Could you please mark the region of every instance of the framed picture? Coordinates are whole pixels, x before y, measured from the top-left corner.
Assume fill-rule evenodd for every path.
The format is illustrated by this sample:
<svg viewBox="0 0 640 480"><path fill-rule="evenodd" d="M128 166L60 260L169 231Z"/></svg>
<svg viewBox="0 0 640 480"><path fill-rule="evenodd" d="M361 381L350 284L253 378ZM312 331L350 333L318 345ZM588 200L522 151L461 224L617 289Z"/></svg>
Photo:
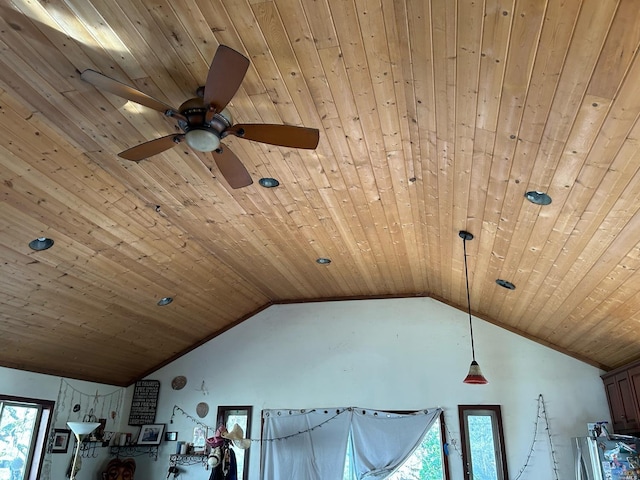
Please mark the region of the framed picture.
<svg viewBox="0 0 640 480"><path fill-rule="evenodd" d="M193 441L194 453L200 453L204 451L205 447L205 441L207 437L207 428L203 426L197 426L194 428Z"/></svg>
<svg viewBox="0 0 640 480"><path fill-rule="evenodd" d="M165 441L177 441L178 436L178 432L165 432Z"/></svg>
<svg viewBox="0 0 640 480"><path fill-rule="evenodd" d="M137 444L140 445L159 445L162 441L165 424L146 424L141 426L141 428L138 439Z"/></svg>
<svg viewBox="0 0 640 480"><path fill-rule="evenodd" d="M66 429L55 429L54 432L52 448L51 453L67 453L70 438L71 434L71 431Z"/></svg>

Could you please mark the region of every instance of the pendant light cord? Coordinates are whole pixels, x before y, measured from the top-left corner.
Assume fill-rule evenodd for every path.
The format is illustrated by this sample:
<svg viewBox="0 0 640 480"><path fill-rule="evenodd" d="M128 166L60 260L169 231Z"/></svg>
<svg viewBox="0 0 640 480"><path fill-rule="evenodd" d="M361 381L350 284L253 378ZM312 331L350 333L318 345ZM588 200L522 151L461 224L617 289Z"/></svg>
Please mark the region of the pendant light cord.
<svg viewBox="0 0 640 480"><path fill-rule="evenodd" d="M475 363L475 358L474 339L473 334L472 319L470 301L469 277L468 274L467 258L466 245L467 239L463 238L464 263L465 269L466 288L468 309L470 331L472 352L472 359Z"/></svg>

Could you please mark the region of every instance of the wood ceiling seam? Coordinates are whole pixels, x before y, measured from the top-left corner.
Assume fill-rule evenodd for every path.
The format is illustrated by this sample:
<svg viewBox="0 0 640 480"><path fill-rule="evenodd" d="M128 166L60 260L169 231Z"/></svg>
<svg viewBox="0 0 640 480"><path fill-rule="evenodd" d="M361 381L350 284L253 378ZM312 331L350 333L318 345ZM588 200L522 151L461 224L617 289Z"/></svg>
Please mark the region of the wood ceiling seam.
<svg viewBox="0 0 640 480"><path fill-rule="evenodd" d="M426 279L429 291L435 293L441 292L440 261L438 247L440 243L439 230L439 211L437 207L438 192L437 187L437 160L435 142L435 99L433 45L431 2L427 2L406 0L407 8L407 23L412 53L411 76L415 93L417 137L415 143L419 144L419 167L416 171L421 201L420 206L423 236L426 254L425 258L429 260L431 267L426 270ZM424 62L417 61L424 58Z"/></svg>
<svg viewBox="0 0 640 480"><path fill-rule="evenodd" d="M522 126L517 135L519 143L515 150L518 156L522 143L536 145L534 158L538 158L539 148L547 118L539 118L549 110L557 91L558 82L566 56L566 50L558 48L569 44L574 32L580 6L579 2L568 3L550 2L548 6L539 40L540 44L533 69L522 119ZM524 205L520 208L513 236L509 241L502 267L498 273L500 277L509 279L517 285L522 285L520 272L530 270L533 266L533 255L525 255L527 242L531 239L524 238L520 232L522 226L533 220L541 209ZM494 296L490 302L493 314L497 313L502 318L509 318L513 302L508 300L506 295L499 295L499 289L494 288ZM545 169L545 164L531 162L534 166L525 178L515 178L523 186L528 189L536 169ZM529 267L522 265L523 260L528 263ZM572 28L564 28L568 23ZM498 301L494 298L498 294Z"/></svg>
<svg viewBox="0 0 640 480"><path fill-rule="evenodd" d="M383 5L385 27L395 41L389 43L390 57L398 60L391 63L391 67L395 84L397 107L400 114L400 134L402 141L403 164L406 170L403 175L392 176L394 183L394 190L404 190L404 195L398 202L398 209L402 218L402 228L408 228L407 249L412 257L410 261L413 287L415 291L429 291L427 270L428 266L426 256L423 223L425 207L422 198L418 194L417 183L420 171L420 149L415 94L412 70L412 50L409 29L407 6L405 2L384 0ZM407 51L403 52L402 46L408 46Z"/></svg>
<svg viewBox="0 0 640 480"><path fill-rule="evenodd" d="M383 140L378 143L373 137L376 133L381 131L379 117L375 114L376 108L369 91L373 91L372 79L368 72L368 68L362 40L362 26L357 32L347 26L345 21L349 18L358 20L358 26L361 22L355 2L333 0L329 2L330 7L333 12L340 11L342 15L334 16L334 22L341 48L340 64L344 65L340 70L345 84L354 85L360 85L354 90L360 92L353 99L358 116L357 121L360 125L362 133L359 142L366 152L362 158L372 157L377 153L384 151L380 146L384 144ZM367 198L370 213L365 211L370 217L362 220L363 225L383 225L387 222L383 208L379 200L379 186L374 167L360 160L356 166L356 172L360 182L369 186L363 193L369 192ZM373 233L365 226L365 232L369 244L374 252L384 252L385 257L392 258L393 247L388 247L389 243L382 240L377 229ZM389 264L375 260L377 266L380 270L382 275L381 281L384 286L385 291L390 291L386 279L397 278L402 278L402 274L395 264ZM378 156L377 164L386 163L386 155Z"/></svg>
<svg viewBox="0 0 640 480"><path fill-rule="evenodd" d="M588 167L588 158L593 156L609 158L616 155L622 147L624 140L628 135L618 135L617 142L610 142L615 150L615 153L611 153L610 155L605 155L606 152L602 151L596 154L593 153L598 149L598 144L595 139L585 158L585 162L583 169ZM584 178L582 173L575 176L578 181L569 194L568 193L567 202L573 197L571 196L580 195L576 193L577 189L581 190L585 199L583 201L586 206L591 196L590 189L584 187L583 185L591 185L594 183ZM606 110L609 115L603 121L603 129L607 123L614 122L621 124L627 123L632 125L627 128L633 128L633 125L629 119L624 119L624 115L617 115L611 113L616 105L615 103L607 107ZM640 105L635 105L631 109L629 105L625 105L624 107L620 106L619 111L625 111L630 110L635 117L633 120L635 122L639 113L640 115ZM591 168L592 173L596 175L596 184L601 183L607 174L606 171L599 173L597 169ZM562 257L562 250L558 250L556 261ZM573 226L574 229L580 219L576 219L575 222L568 224ZM640 68L640 63L636 59L635 64L635 68ZM565 222L571 218L570 214L567 213ZM625 84L634 88L633 82ZM604 160L598 159L599 162ZM565 243L564 247L568 248Z"/></svg>
<svg viewBox="0 0 640 480"><path fill-rule="evenodd" d="M532 164L527 158L516 156L519 141L518 137L522 124L523 117L539 47L538 42L541 36L548 4L534 1L518 3L510 13L513 19L503 80L497 127L503 134L497 135L494 146L492 168L487 198L488 202L485 207L487 212L502 212L498 215L491 213L485 217L485 221L494 221L497 227L494 235L487 244L484 238L480 239L493 253L485 259L480 259L479 275L475 281L476 285L485 286L478 293L478 288L472 289L476 294L480 293L480 298L492 301L481 310L488 313L493 305L493 295L498 291L489 274L501 270L502 258L508 249L511 227L502 226L515 215L516 219L524 200L521 195L522 187L511 180L515 172L520 172L526 180L531 174ZM505 182L493 181L496 175L509 179Z"/></svg>
<svg viewBox="0 0 640 480"><path fill-rule="evenodd" d="M290 38L296 38L295 42L291 43L291 47L297 50L297 59L316 58L315 62L311 61L311 65L321 65L321 61L315 47L311 42L301 42L296 40L310 36L309 31L302 31L299 25L309 25L305 15L302 20L298 21L286 21L283 17L282 22L286 29ZM297 10L293 8L285 8L290 5L288 3L278 2L278 14L285 15L294 14ZM331 183L337 191L346 191L346 184L337 176ZM322 142L317 151L319 151L318 160L324 159L331 160L332 155L322 155L323 146L327 142ZM339 208L342 203L334 201L327 203L329 199L325 196L324 203L333 209L337 205ZM335 168L333 165L328 168L323 168L328 175L339 168L338 164L334 162ZM306 76L304 77L311 92L312 88L310 84L311 79ZM316 72L318 78L324 77L324 73L322 69ZM328 141L332 148L336 145L336 141ZM301 44L306 45L309 44L309 48L303 50ZM339 260L343 262L347 259L343 257ZM320 82L320 85L326 85L326 82ZM325 123L327 119L324 117L322 123ZM304 68L303 71L308 71L308 68ZM328 241L329 245L333 242ZM322 46L315 45L321 48ZM335 183L338 179L338 184ZM343 208L338 209L343 211ZM321 254L324 252L317 252ZM332 193L327 191L328 194ZM326 244L328 242L322 242ZM321 191L324 192L323 188ZM332 100L332 105L334 104Z"/></svg>

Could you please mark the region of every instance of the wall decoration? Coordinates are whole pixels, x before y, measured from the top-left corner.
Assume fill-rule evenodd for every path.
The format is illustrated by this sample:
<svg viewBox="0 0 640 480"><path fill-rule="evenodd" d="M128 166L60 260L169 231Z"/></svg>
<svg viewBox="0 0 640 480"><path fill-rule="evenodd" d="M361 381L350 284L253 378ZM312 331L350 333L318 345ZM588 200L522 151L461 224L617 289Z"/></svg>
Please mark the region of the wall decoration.
<svg viewBox="0 0 640 480"><path fill-rule="evenodd" d="M200 388L194 390L201 392L205 396L209 394L209 392L208 388L207 388L204 380L203 380Z"/></svg>
<svg viewBox="0 0 640 480"><path fill-rule="evenodd" d="M165 441L177 441L178 436L178 432L173 431L175 432L165 432Z"/></svg>
<svg viewBox="0 0 640 480"><path fill-rule="evenodd" d="M88 392L77 387L75 382L61 378L60 385L56 401L56 406L52 414L51 427L48 432L46 451L50 453L63 453L56 441L61 441L58 433L59 429L67 430L67 421L77 422L82 421L85 415L92 414L97 417L107 419L106 426L111 430L115 429L120 413L124 407L125 388L118 388L108 392L98 389L93 392ZM52 455L45 455L42 464L40 479L49 480L51 476Z"/></svg>
<svg viewBox="0 0 640 480"><path fill-rule="evenodd" d="M202 418L206 417L209 411L209 407L207 403L205 402L200 402L196 407L196 412L199 417Z"/></svg>
<svg viewBox="0 0 640 480"><path fill-rule="evenodd" d="M207 427L199 426L194 427L193 439L193 443L194 451L198 452L199 451L204 450L205 446L205 442L207 437L207 431L208 431Z"/></svg>
<svg viewBox="0 0 640 480"><path fill-rule="evenodd" d="M186 386L187 382L187 378L184 376L176 376L172 381L171 383L172 389L176 390L180 390Z"/></svg>
<svg viewBox="0 0 640 480"><path fill-rule="evenodd" d="M68 449L69 441L71 435L71 431L67 429L54 429L53 441L51 451L53 453L67 453Z"/></svg>
<svg viewBox="0 0 640 480"><path fill-rule="evenodd" d="M123 459L116 458L109 461L106 468L102 474L101 478L116 479L129 479L133 480L136 468L136 461L132 458Z"/></svg>
<svg viewBox="0 0 640 480"><path fill-rule="evenodd" d="M159 380L141 380L135 384L128 425L142 425L153 424L155 420L160 384Z"/></svg>
<svg viewBox="0 0 640 480"><path fill-rule="evenodd" d="M141 428L137 443L139 445L159 445L162 441L165 424L147 424L141 426Z"/></svg>

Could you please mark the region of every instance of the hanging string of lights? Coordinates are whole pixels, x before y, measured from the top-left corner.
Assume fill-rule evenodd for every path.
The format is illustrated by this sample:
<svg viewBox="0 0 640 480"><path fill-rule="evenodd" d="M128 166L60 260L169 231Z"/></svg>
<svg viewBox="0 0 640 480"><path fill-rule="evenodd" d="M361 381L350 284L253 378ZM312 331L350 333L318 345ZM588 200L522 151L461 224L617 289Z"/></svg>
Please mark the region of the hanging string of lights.
<svg viewBox="0 0 640 480"><path fill-rule="evenodd" d="M536 415L533 439L524 464L517 475L513 480L519 480L529 465L533 456L534 449L540 433L540 426L541 420L544 422L552 458L554 476L554 480L559 480L558 465L555 449L552 439L546 408L542 394L539 394L537 401L537 411ZM264 439L245 439L253 442L270 442L284 440L308 433L317 429L330 422L346 412L352 412L355 408L350 407L343 409L337 409L335 414L324 421L313 427L291 434L279 437ZM177 412L196 424L209 429L215 432L215 428L205 424L189 414L183 409L177 405L174 405L170 423L174 424L174 418ZM444 423L447 437L451 439L447 446L452 445L457 454L462 459L462 453L459 448L457 439L453 436L446 423ZM315 412L315 409L308 412ZM324 413L329 413L326 409ZM306 413L303 409L302 413Z"/></svg>
<svg viewBox="0 0 640 480"><path fill-rule="evenodd" d="M348 407L343 409L336 409L333 415L322 422L310 428L290 434L279 437L272 438L252 439L245 439L254 442L261 442L261 443L285 440L311 432L320 428L330 422L334 420L341 415L347 412L352 412L357 409L358 411L361 409L354 407ZM176 412L180 414L199 426L215 431L215 428L205 424L189 414L183 409L177 405L174 405L172 414L169 422L173 425ZM311 410L300 410L301 413L306 413L317 412L316 408ZM321 411L326 414L330 413L329 409ZM374 412L374 416L378 416L378 412ZM428 410L423 410L424 413L428 413ZM266 416L271 415L267 411ZM367 412L363 409L363 413Z"/></svg>
<svg viewBox="0 0 640 480"><path fill-rule="evenodd" d="M537 410L534 430L534 434L529 451L526 458L523 466L517 475L513 480L519 480L532 459L536 441L538 441L539 429L541 420L544 421L546 431L553 465L552 467L554 474L554 479L559 480L558 468L558 464L554 447L544 400L543 395L539 394L537 402Z"/></svg>
<svg viewBox="0 0 640 480"><path fill-rule="evenodd" d="M264 439L253 439L247 438L246 440L253 442L261 442L261 443L285 440L305 434L320 428L336 418L340 415L346 412L350 412L354 409L351 407L343 409L337 409L335 414L331 417L320 423L312 427L295 433L274 438ZM206 428L215 431L217 427L215 428L205 424L189 414L183 409L177 405L174 405L170 423L174 424L174 418L177 412L184 416L189 420L198 425ZM317 410L313 409L307 412L315 412ZM308 411L302 410L302 414ZM326 409L323 413L329 413Z"/></svg>
<svg viewBox="0 0 640 480"><path fill-rule="evenodd" d="M172 413L170 420L170 424L173 424L176 412L182 413L181 414L190 420L194 423L202 427L215 431L217 429L214 427L208 426L194 417L185 412L182 408L177 405L174 405Z"/></svg>
<svg viewBox="0 0 640 480"><path fill-rule="evenodd" d="M559 480L558 465L555 449L553 443L544 399L541 393L537 400L537 410L535 422L533 438L523 466L519 471L514 480L519 480L522 476L529 465L532 458L536 442L539 441L538 437L540 433L540 424L542 420L545 425L545 429L550 449L553 466L552 467L554 474L554 480ZM446 445L451 445L462 460L462 453L458 447L458 441L449 430L447 422L445 425L446 434L449 441ZM446 449L447 454L450 454L450 449Z"/></svg>
<svg viewBox="0 0 640 480"><path fill-rule="evenodd" d="M100 394L98 389L93 393L87 393L77 388L64 378L61 378L59 390L54 411L52 415L51 429L47 441L46 455L44 460L40 479L49 480L51 475L51 454L54 438L54 429L64 422L71 420L72 413L81 420L85 414L95 416L99 411L101 419L108 417L114 422L123 407L125 389L121 388L105 394ZM61 419L66 413L66 418Z"/></svg>
<svg viewBox="0 0 640 480"><path fill-rule="evenodd" d="M446 445L446 449L445 451L448 456L450 454L450 450L448 449L448 445L452 445L457 453L457 454L462 460L462 453L458 445L458 439L454 438L450 431L448 427L448 424L445 422L444 424L445 426L447 437L451 439Z"/></svg>

